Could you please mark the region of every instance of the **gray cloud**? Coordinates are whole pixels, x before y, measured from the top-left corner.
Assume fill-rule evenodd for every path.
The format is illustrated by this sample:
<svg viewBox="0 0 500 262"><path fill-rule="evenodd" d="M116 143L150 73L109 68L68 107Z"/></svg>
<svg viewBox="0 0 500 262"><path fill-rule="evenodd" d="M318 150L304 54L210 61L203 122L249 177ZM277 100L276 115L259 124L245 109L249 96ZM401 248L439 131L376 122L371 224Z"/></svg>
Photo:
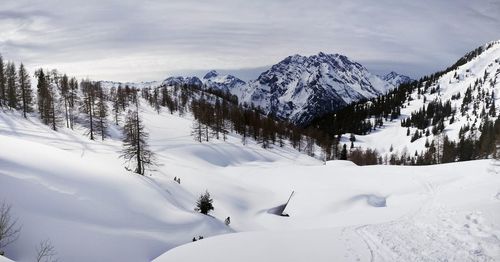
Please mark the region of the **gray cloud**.
<svg viewBox="0 0 500 262"><path fill-rule="evenodd" d="M169 74L184 72L198 72L215 68L237 72L254 72L256 68L275 63L287 56L297 53L307 55L319 52L342 53L363 64L375 72L380 73L393 70L416 77L446 67L466 52L486 42L500 38L499 32L500 24L500 3L496 0L426 0L418 1L368 0L302 1L296 0L254 1L232 0L194 1L179 0L159 1L59 1L55 0L39 1L3 0L0 9L0 51L6 58L23 62L33 69L37 67L54 67L75 76L126 81L161 79Z"/></svg>

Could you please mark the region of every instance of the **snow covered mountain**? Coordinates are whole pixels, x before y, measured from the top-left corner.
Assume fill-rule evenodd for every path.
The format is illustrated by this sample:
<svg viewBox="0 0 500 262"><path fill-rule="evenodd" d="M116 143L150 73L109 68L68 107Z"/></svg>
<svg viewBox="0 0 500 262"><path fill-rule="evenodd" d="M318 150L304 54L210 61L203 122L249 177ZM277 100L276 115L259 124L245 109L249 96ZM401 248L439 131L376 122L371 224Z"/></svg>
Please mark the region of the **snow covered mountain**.
<svg viewBox="0 0 500 262"><path fill-rule="evenodd" d="M345 56L337 54L326 54L321 52L317 55L309 56L294 55L286 58L261 74L256 80L252 80L247 83L232 75L222 75L215 71L208 72L201 80L196 77L169 77L162 83L166 85L181 85L185 84L198 85L223 91L236 95L241 103L258 107L265 113L283 120L287 120L299 125L305 125L314 118L341 108L350 103L384 94L388 91L396 87L402 82L409 81L409 77L397 74L393 72L384 79L371 73L360 64L350 60Z"/></svg>
<svg viewBox="0 0 500 262"><path fill-rule="evenodd" d="M396 73L396 72L393 71L389 73L382 77L381 78L396 87L400 85L400 84L407 83L411 82L412 80L410 77Z"/></svg>
<svg viewBox="0 0 500 262"><path fill-rule="evenodd" d="M165 79L162 83L162 85L171 86L191 85L198 86L202 86L203 84L201 80L197 77L193 76L194 77L174 76L176 77L169 77Z"/></svg>
<svg viewBox="0 0 500 262"><path fill-rule="evenodd" d="M259 107L265 114L270 115L282 120L286 120L298 125L307 125L311 120L327 113L333 112L353 102L382 95L398 86L402 83L412 81L409 77L392 72L383 77L371 73L363 66L340 54L327 54L320 52L319 54L310 56L293 55L286 58L262 73L257 79L246 82L232 75L226 74L221 74L214 70L210 71L201 79L195 76L171 76L160 82L137 83L136 87L153 87L161 85L172 86L192 85L204 88L214 89L230 93L238 97L240 103L249 106ZM107 86L124 85L128 83L122 83L102 81Z"/></svg>
<svg viewBox="0 0 500 262"><path fill-rule="evenodd" d="M287 120L300 125L306 124L314 118L326 113L332 112L352 102L381 95L394 88L394 84L390 83L371 73L359 63L353 62L345 56L337 54L326 54L321 52L317 55L307 56L296 55L288 57L261 74L256 80L250 81L238 95L241 102L258 106L265 112L278 118Z"/></svg>
<svg viewBox="0 0 500 262"><path fill-rule="evenodd" d="M234 76L230 75L221 75L216 70L212 70L205 75L202 80L204 84L207 88L210 88L232 93L237 91L234 91L240 89L247 83L242 80Z"/></svg>

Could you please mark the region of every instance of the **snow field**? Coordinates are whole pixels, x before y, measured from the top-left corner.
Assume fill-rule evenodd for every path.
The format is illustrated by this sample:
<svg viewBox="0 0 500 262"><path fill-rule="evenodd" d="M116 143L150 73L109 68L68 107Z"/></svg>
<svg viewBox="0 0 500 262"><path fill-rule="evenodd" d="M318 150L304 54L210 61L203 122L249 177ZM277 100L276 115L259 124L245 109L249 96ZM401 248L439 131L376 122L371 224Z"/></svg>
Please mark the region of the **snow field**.
<svg viewBox="0 0 500 262"><path fill-rule="evenodd" d="M19 218L22 229L19 239L6 249L6 256L16 261L32 261L39 241L50 238L61 261L149 261L159 257L156 261L191 261L203 259L217 261L333 261L494 261L500 258L500 169L494 161L486 160L422 167L378 166L359 167L348 161L330 161L325 164L287 147L265 150L251 141L243 147L240 137L231 134L226 142L213 140L209 143L196 143L189 134L192 122L189 115L181 117L163 112L159 115L146 105L140 109L147 129L150 133L150 147L157 155L159 165L144 178L125 171L120 154L119 127L112 126L112 138L105 141L90 141L81 128L74 131L62 128L56 133L31 116L27 121L14 112L0 112L0 199L12 205L13 215ZM206 189L210 192L214 200L215 211L210 216L200 215L193 210L196 200ZM296 191L286 210L290 217L277 216L270 211L285 203L292 191ZM382 141L385 130L397 130L389 127L373 134L373 141ZM191 243L192 237L203 235L204 240ZM229 228L223 224L228 215L232 218ZM182 179L180 184L173 181L174 176Z"/></svg>

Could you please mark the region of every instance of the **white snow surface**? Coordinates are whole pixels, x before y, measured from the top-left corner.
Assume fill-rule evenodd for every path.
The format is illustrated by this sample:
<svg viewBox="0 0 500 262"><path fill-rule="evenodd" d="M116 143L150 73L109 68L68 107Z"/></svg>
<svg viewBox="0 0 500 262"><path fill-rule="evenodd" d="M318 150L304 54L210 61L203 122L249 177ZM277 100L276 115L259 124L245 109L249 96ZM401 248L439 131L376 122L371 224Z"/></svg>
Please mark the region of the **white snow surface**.
<svg viewBox="0 0 500 262"><path fill-rule="evenodd" d="M141 110L150 138L151 149L156 152L159 165L144 178L126 171L120 158L119 128L112 125L113 137L105 141L90 141L81 128L74 131L62 128L56 133L32 116L25 120L16 112L0 112L0 200L12 205L12 214L22 226L20 238L6 249L6 256L15 261L33 261L39 241L50 239L62 261L259 261L498 261L500 257L500 168L491 159L425 167L376 166L359 167L348 161L331 161L325 164L287 147L265 150L250 141L245 147L238 136L232 134L227 142L217 141L199 144L190 136L191 118L164 113L158 114L146 105ZM206 190L212 194L215 208L210 217L193 211L197 197ZM296 191L285 211L290 217L276 216L272 211L285 203L292 191ZM200 235L206 238L194 243L190 239ZM231 216L231 226L224 225L224 219ZM181 177L181 184L174 182L173 177Z"/></svg>
<svg viewBox="0 0 500 262"><path fill-rule="evenodd" d="M303 167L291 167L282 174L272 170L259 174L259 179L264 180L268 177L278 177L273 190L285 194L289 188L295 188L296 194L287 210L291 217L254 218L263 225L271 225L258 231L223 235L199 241L170 250L155 261L298 261L498 261L500 257L500 238L499 223L500 209L498 193L500 179L497 167L487 160L426 167L406 167L384 166L360 167L341 161L328 162L327 166Z"/></svg>
<svg viewBox="0 0 500 262"><path fill-rule="evenodd" d="M0 262L11 262L13 261L3 256L0 256Z"/></svg>

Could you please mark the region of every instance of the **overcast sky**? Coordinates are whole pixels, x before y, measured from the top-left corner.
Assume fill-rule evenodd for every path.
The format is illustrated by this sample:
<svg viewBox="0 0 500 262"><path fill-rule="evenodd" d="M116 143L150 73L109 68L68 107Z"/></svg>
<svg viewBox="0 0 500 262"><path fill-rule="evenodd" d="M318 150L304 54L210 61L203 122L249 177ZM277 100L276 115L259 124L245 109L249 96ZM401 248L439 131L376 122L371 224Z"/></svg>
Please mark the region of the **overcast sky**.
<svg viewBox="0 0 500 262"><path fill-rule="evenodd" d="M180 73L198 73L211 69L226 69L247 79L271 65L292 54L312 55L320 52L344 54L376 73L384 73L392 70L415 77L441 69L449 65L468 51L489 41L500 39L500 0L361 0L331 0L327 1L297 0L225 0L197 1L179 0L157 1L104 1L66 1L46 0L42 1L0 0L0 52L6 59L23 62L32 69L37 67L56 68L63 72L80 77L121 81L159 80L169 75Z"/></svg>

